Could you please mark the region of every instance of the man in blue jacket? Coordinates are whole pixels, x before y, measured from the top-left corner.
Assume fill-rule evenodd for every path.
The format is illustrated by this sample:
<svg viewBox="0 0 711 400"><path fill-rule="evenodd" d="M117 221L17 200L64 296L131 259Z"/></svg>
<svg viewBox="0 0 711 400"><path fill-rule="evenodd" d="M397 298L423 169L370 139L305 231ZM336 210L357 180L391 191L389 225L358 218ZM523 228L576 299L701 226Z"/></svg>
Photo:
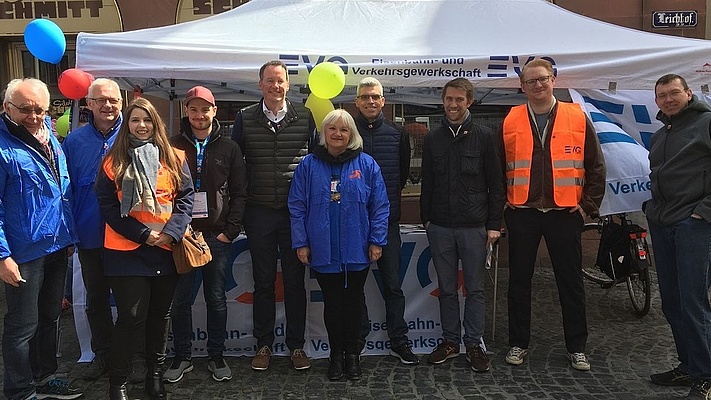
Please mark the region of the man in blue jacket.
<svg viewBox="0 0 711 400"><path fill-rule="evenodd" d="M91 348L95 355L94 359L83 373L83 378L93 380L97 379L106 372L106 357L110 347L113 323L109 299L110 291L109 285L103 269L103 243L105 223L100 212L94 189L94 185L101 160L113 143L122 122L122 100L118 84L110 79L98 78L90 85L86 101L90 110L89 123L71 132L62 144L66 156L72 191L72 211L78 228L77 233L79 238L78 249L83 281L86 291L86 312L91 334Z"/></svg>
<svg viewBox="0 0 711 400"><path fill-rule="evenodd" d="M4 288L7 306L3 327L2 346L4 370L4 395L9 399L50 398L73 399L83 396L80 391L70 386L66 379L57 375L56 349L56 321L59 317L67 266L68 253L76 241L69 197L69 180L64 153L45 119L50 100L48 88L41 80L29 79L14 79L8 84L3 104L4 112L0 117L0 278L6 283Z"/></svg>
<svg viewBox="0 0 711 400"><path fill-rule="evenodd" d="M359 111L355 119L358 130L363 140L363 151L374 158L380 167L385 182L390 206L387 245L383 247L382 257L378 261L378 269L383 282L382 294L385 301L387 329L391 347L390 354L399 359L405 365L415 365L419 363L418 357L412 353L411 344L407 336L408 328L404 318L405 306L405 297L402 290L400 278L401 262L401 243L399 222L401 189L405 186L409 173L410 155L410 146L409 139L400 128L391 121L386 119L382 111L385 101L382 84L376 78L368 77L359 82L355 104ZM370 329L368 313L364 300L363 325L360 337L361 345L365 345Z"/></svg>

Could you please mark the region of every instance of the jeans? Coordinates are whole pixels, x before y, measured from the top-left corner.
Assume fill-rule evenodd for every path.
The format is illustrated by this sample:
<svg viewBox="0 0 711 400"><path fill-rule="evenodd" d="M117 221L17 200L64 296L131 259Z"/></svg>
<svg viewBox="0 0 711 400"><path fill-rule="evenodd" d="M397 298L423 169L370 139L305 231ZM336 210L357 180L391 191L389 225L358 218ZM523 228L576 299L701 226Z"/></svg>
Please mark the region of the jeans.
<svg viewBox="0 0 711 400"><path fill-rule="evenodd" d="M359 335L359 325L361 324L362 304L360 300L363 296L365 282L368 274L368 268L360 271L348 271L344 273L314 273L322 291L324 302L324 324L327 330L331 354L359 354L360 350L358 343Z"/></svg>
<svg viewBox="0 0 711 400"><path fill-rule="evenodd" d="M463 344L468 345L479 344L484 333L485 325L485 295L484 291L486 275L485 269L487 232L484 227L472 228L452 228L440 226L430 223L426 229L434 266L438 277L440 316L444 340L457 344L461 342L461 330L459 296L459 270L458 266L461 259L464 282L464 289L466 293L463 325L464 329Z"/></svg>
<svg viewBox="0 0 711 400"><path fill-rule="evenodd" d="M711 285L710 267L711 223L689 217L681 221L670 225L660 225L648 220L653 247L663 312L671 327L681 368L689 374L693 380L711 380L711 307L709 302L708 291Z"/></svg>
<svg viewBox="0 0 711 400"><path fill-rule="evenodd" d="M277 279L277 259L281 256L281 268L283 280L286 323L286 345L291 350L303 348L305 342L304 335L305 331L306 309L305 268L297 258L291 244L290 214L287 208L277 209L247 205L244 215L243 223L248 240L251 255L254 286L253 309L253 334L257 341L258 347L273 346L276 308L275 283Z"/></svg>
<svg viewBox="0 0 711 400"><path fill-rule="evenodd" d="M131 369L133 356L140 342L145 342L146 352L146 362L149 367L163 364L165 360L170 316L170 310L178 277L176 273L156 277L142 276L113 276L109 277L110 286L114 294L118 315L112 337L112 344L109 355L109 375L111 384L115 385L125 383Z"/></svg>
<svg viewBox="0 0 711 400"><path fill-rule="evenodd" d="M86 292L86 313L91 333L91 347L93 352L103 356L107 355L111 345L111 337L114 325L110 302L110 291L108 279L104 274L103 261L103 248L95 249L79 249L78 254L81 265L82 276Z"/></svg>
<svg viewBox="0 0 711 400"><path fill-rule="evenodd" d="M387 245L382 248L382 256L377 262L382 284L382 294L385 302L387 331L392 347L397 347L408 342L408 328L404 318L405 306L405 297L402 290L400 276L402 262L401 257L401 246L400 227L397 220L389 224L388 228ZM365 338L370 332L370 326L367 308L364 295L362 298L363 314L360 336L361 343L365 343Z"/></svg>
<svg viewBox="0 0 711 400"><path fill-rule="evenodd" d="M531 285L539 244L543 236L550 256L562 310L564 334L567 351L571 353L585 352L587 336L586 302L582 274L582 259L581 234L583 219L579 212L570 213L569 210L552 210L545 212L531 208L505 209L504 215L509 234L509 274L508 303L509 325L509 345L513 347L528 348L530 339L531 311Z"/></svg>
<svg viewBox="0 0 711 400"><path fill-rule="evenodd" d="M195 279L197 275L201 275L202 279L203 291L207 312L207 330L208 334L207 349L209 356L221 356L225 349L225 337L227 318L227 309L225 288L226 282L226 271L232 269L228 265L232 244L220 242L214 235L206 235L205 239L210 249L213 258L211 262L200 268L179 276L171 313L172 325L176 357L191 359L192 349L191 337L193 332L192 319L192 305L200 285L200 281Z"/></svg>
<svg viewBox="0 0 711 400"><path fill-rule="evenodd" d="M2 344L4 371L4 394L9 399L23 399L34 392L35 388L34 380L41 381L55 373L57 369L56 353L57 349L56 331L56 322L59 317L67 267L67 249L62 249L38 259L19 265L20 275L27 281L16 287L8 284L4 286L7 308L4 321Z"/></svg>

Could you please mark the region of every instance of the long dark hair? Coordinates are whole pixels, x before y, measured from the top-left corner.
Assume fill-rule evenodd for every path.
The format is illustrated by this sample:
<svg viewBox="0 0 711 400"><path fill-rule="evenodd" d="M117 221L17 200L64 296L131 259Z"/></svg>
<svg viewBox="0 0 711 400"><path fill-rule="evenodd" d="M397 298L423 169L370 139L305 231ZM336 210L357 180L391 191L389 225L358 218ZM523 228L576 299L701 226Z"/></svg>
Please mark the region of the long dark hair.
<svg viewBox="0 0 711 400"><path fill-rule="evenodd" d="M131 115L134 110L139 108L145 111L150 117L153 123L153 135L154 141L159 150L159 159L163 167L167 169L174 189L180 187L181 179L181 163L174 150L169 143L167 131L164 122L151 102L143 98L136 98L127 108L124 112L124 117L122 125L117 135L115 142L105 157L111 160L111 166L114 173L114 180L117 185L118 189L120 189L126 169L132 162L129 152L131 145L129 134L129 122Z"/></svg>

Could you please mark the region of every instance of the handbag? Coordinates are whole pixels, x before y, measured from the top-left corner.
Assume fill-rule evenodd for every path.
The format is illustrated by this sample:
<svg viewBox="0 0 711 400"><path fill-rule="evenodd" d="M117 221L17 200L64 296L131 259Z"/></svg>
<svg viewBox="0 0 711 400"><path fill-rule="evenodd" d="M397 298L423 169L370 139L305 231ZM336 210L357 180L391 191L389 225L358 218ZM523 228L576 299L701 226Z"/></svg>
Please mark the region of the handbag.
<svg viewBox="0 0 711 400"><path fill-rule="evenodd" d="M202 232L193 230L192 226L188 224L184 237L179 242L174 245L172 254L175 263L176 269L179 274L184 274L189 272L196 268L202 267L211 261L212 257L210 249L204 239Z"/></svg>

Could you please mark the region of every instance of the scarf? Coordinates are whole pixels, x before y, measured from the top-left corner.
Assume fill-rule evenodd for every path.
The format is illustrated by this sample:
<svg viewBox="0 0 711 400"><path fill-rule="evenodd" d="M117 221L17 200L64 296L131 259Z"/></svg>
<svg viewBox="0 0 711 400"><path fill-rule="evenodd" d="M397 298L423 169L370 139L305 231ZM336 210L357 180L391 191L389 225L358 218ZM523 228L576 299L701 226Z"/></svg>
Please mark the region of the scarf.
<svg viewBox="0 0 711 400"><path fill-rule="evenodd" d="M144 210L156 215L157 204L156 189L157 175L160 167L159 150L155 144L153 138L142 140L138 139L133 134L129 134L131 145L129 152L132 162L127 168L124 174L122 182L122 197L120 202L121 208L120 210L122 218L128 216L129 212L135 210Z"/></svg>

